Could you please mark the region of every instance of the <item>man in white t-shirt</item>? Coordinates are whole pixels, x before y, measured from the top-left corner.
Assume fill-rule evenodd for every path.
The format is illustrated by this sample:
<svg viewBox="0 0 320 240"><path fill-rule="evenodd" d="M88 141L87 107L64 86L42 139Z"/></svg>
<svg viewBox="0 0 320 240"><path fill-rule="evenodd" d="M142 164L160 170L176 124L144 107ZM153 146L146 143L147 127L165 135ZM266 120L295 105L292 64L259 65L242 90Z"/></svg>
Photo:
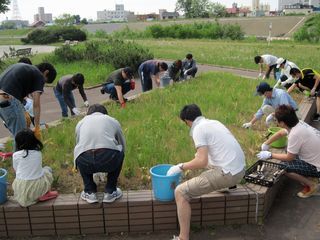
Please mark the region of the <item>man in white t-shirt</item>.
<svg viewBox="0 0 320 240"><path fill-rule="evenodd" d="M286 105L281 105L276 109L275 116L279 126L284 128L278 132L265 142L261 146L262 151L257 155L259 159L265 160L271 158L277 159L285 162L287 166L286 173L288 177L301 183L304 187L302 191L298 192L297 196L303 198L307 198L315 194L318 190L318 179L320 176L320 132L314 128L302 121L299 121L294 109L290 106ZM281 137L288 135L288 140L287 153L272 153L269 151L269 145Z"/></svg>
<svg viewBox="0 0 320 240"><path fill-rule="evenodd" d="M277 67L276 69L277 64L276 63L278 59L276 56L265 54L266 55L256 56L255 55L254 60L256 64L259 64L259 73L258 77L262 77L262 79L269 79L271 71L273 70L274 75L274 79L277 79L276 73L277 71ZM263 74L264 66L266 67L265 74Z"/></svg>
<svg viewBox="0 0 320 240"><path fill-rule="evenodd" d="M185 122L190 129L190 135L192 136L196 149L196 153L194 159L184 163L180 163L170 168L167 173L168 176L177 174L185 170L209 168L198 176L191 179L179 185L175 190L175 196L180 227L180 236L173 239L179 239L188 240L189 238L191 212L190 199L218 190L234 186L241 181L245 173L245 157L240 145L229 130L221 123L215 120L210 120L203 117L200 108L194 104L184 106L180 113L180 119Z"/></svg>

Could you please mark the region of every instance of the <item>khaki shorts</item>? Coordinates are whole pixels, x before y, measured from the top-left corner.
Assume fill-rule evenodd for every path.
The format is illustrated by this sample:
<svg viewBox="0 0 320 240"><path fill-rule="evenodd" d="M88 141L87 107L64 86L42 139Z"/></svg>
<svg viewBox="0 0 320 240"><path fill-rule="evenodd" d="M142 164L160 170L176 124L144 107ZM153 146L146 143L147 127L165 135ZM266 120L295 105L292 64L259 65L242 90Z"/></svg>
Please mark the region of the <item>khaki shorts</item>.
<svg viewBox="0 0 320 240"><path fill-rule="evenodd" d="M206 171L205 171L197 177L195 177L177 186L176 191L181 192L188 201L192 198L200 196L204 194L207 194L214 191L233 186L239 183L245 174L245 170L244 169L240 172L234 176L230 173L224 173L221 167L215 167Z"/></svg>

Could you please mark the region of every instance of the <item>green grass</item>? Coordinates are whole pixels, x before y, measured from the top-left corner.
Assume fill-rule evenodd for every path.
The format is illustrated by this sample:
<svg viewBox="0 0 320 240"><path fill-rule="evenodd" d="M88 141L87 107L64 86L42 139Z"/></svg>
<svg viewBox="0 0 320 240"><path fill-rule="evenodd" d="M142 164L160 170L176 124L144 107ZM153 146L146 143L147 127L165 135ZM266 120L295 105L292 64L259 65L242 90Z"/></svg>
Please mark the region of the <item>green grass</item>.
<svg viewBox="0 0 320 240"><path fill-rule="evenodd" d="M0 39L0 45L22 45L25 44L21 42L20 38L3 37L2 37Z"/></svg>
<svg viewBox="0 0 320 240"><path fill-rule="evenodd" d="M264 139L265 130L263 122L255 125L254 130L246 130L241 127L242 123L250 120L253 114L260 105L262 100L260 97L252 96L257 82L229 74L217 73L206 73L193 80L171 86L164 89L157 89L140 97L132 102L128 102L126 109L122 109L114 102L108 104L107 108L111 116L119 120L122 126L127 143L126 157L120 179L121 186L126 189L131 189L145 187L150 188L148 168L163 163L170 163L174 164L190 160L194 157L195 151L192 140L189 135L189 129L179 118L179 112L185 104L195 103L199 105L205 117L212 119L217 119L226 125L236 137L245 152L247 165L251 165L255 160L255 155ZM73 151L75 144L75 137L74 130L79 119L65 119L62 124L44 131L43 136L45 148L43 154L43 164L52 166L56 177L59 177L58 187L61 192L81 191L81 181L79 174L72 174L73 160Z"/></svg>
<svg viewBox="0 0 320 240"><path fill-rule="evenodd" d="M21 29L12 29L0 30L0 36L24 36L26 35L34 29L31 28L25 28Z"/></svg>
<svg viewBox="0 0 320 240"><path fill-rule="evenodd" d="M320 70L319 64L320 60L320 46L316 44L301 44L289 41L282 42L284 41L273 42L268 46L267 42L237 41L201 40L164 40L151 39L147 40L135 40L139 43L144 46L149 48L154 54L155 58L170 59L181 59L185 57L186 53L191 52L196 60L200 63L234 67L239 68L254 69L258 69L258 66L253 62L254 55L271 54L280 57L286 58L296 63L301 68L310 67Z"/></svg>

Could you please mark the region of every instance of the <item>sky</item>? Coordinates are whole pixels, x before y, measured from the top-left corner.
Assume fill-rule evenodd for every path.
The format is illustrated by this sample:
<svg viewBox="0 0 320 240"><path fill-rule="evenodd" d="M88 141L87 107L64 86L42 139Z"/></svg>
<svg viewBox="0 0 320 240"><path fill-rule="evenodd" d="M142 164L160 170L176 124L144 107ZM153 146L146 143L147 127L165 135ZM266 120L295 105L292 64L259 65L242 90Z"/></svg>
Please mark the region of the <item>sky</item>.
<svg viewBox="0 0 320 240"><path fill-rule="evenodd" d="M153 12L158 12L159 9L167 9L167 11L174 11L176 0L88 0L90 1L82 0L17 0L19 9L20 15L23 20L28 20L31 24L33 21L33 15L38 12L38 7L45 7L45 13L52 13L54 18L58 17L65 13L73 15L80 15L81 18L84 18L96 20L97 16L97 11L110 10L114 10L116 3L124 4L125 10L133 11L136 14L141 14ZM238 6L251 6L252 0L211 0L211 2L219 2L229 8L233 2L238 3ZM271 10L275 10L277 7L278 0L260 0L260 3L269 3L271 7ZM0 21L12 18L12 10L9 11L4 14L0 14ZM10 9L13 7L10 4Z"/></svg>

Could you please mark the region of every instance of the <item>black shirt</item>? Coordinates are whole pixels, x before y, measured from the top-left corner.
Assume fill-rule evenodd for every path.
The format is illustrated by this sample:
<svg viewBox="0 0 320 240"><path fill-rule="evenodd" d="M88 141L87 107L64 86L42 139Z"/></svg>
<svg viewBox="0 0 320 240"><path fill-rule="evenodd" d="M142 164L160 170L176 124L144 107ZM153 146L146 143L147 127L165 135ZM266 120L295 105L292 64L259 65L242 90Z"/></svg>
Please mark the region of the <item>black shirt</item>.
<svg viewBox="0 0 320 240"><path fill-rule="evenodd" d="M302 85L311 89L314 87L315 81L314 77L316 74L313 69L309 68L306 68L301 70L302 76L295 82L296 84L300 83ZM319 84L316 90L319 90L320 86L320 84Z"/></svg>
<svg viewBox="0 0 320 240"><path fill-rule="evenodd" d="M14 97L22 102L25 97L29 94L36 92L42 92L45 84L45 79L43 75L37 67L32 65L22 63L18 63L8 67L0 76L0 89L5 92Z"/></svg>

